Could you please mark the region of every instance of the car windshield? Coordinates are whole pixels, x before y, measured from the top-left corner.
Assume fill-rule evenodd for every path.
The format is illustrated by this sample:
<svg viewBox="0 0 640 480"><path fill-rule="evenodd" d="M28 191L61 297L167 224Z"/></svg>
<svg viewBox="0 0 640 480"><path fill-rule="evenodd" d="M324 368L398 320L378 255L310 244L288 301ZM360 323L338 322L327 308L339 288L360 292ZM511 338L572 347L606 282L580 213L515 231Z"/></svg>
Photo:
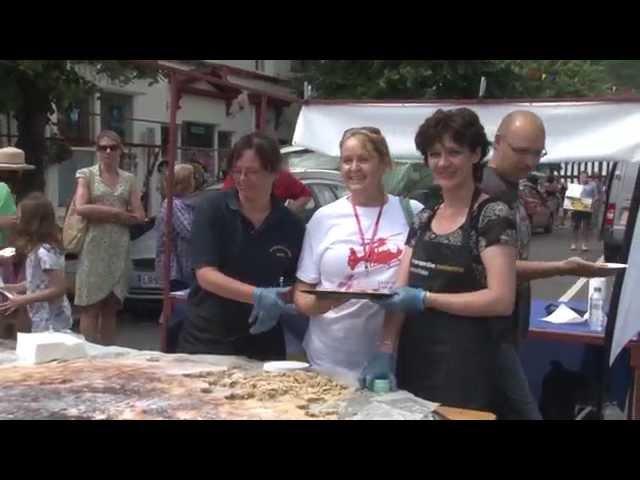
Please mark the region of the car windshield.
<svg viewBox="0 0 640 480"><path fill-rule="evenodd" d="M395 158L393 161L394 165L393 169L386 174L384 178L384 182L386 191L392 194L406 196L417 190L423 190L432 185L432 179L430 170L424 167L422 160L417 158ZM283 156L288 159L290 168L295 169L318 169L339 170L340 157L335 157L306 149L293 152L284 153Z"/></svg>

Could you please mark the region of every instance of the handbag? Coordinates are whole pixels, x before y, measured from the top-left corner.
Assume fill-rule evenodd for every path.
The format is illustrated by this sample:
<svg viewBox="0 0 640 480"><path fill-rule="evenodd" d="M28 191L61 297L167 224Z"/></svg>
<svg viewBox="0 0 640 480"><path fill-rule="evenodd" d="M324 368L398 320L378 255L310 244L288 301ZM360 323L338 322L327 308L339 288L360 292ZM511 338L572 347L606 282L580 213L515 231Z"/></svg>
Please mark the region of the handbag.
<svg viewBox="0 0 640 480"><path fill-rule="evenodd" d="M77 188L76 191L66 213L63 227L62 236L63 246L67 252L72 253L79 254L82 250L84 242L88 229L88 224L87 220L76 213L76 204ZM90 174L90 184L93 182Z"/></svg>

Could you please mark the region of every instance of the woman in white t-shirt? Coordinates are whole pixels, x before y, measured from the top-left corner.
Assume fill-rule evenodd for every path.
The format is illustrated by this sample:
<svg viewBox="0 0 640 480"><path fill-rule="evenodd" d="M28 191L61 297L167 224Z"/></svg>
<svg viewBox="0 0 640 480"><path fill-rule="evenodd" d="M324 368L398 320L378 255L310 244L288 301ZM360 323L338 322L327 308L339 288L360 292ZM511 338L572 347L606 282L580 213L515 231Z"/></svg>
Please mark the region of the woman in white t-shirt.
<svg viewBox="0 0 640 480"><path fill-rule="evenodd" d="M309 327L304 340L304 347L311 365L315 368L354 382L380 341L385 313L379 306L367 300L351 299L345 302L320 298L300 291L304 289L375 290L391 290L395 285L398 268L413 215L423 208L418 201L405 201L384 191L383 176L392 166L388 145L379 129L372 127L360 127L346 130L340 143L341 154L340 169L349 194L317 211L308 223L298 266L294 300L298 309L310 317Z"/></svg>

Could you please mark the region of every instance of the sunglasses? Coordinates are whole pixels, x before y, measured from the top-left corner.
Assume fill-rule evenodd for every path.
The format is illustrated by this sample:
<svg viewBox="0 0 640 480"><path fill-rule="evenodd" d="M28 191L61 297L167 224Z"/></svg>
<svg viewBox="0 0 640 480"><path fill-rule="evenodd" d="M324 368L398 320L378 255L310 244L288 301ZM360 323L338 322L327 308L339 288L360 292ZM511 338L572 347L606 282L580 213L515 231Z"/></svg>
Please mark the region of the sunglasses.
<svg viewBox="0 0 640 480"><path fill-rule="evenodd" d="M120 149L120 145L116 145L114 144L112 145L97 145L97 150L101 152L113 151L117 151Z"/></svg>
<svg viewBox="0 0 640 480"><path fill-rule="evenodd" d="M376 127L366 126L362 126L364 127L355 127L347 129L344 131L343 136L344 137L353 133L364 133L376 135L382 135L382 134L381 130Z"/></svg>

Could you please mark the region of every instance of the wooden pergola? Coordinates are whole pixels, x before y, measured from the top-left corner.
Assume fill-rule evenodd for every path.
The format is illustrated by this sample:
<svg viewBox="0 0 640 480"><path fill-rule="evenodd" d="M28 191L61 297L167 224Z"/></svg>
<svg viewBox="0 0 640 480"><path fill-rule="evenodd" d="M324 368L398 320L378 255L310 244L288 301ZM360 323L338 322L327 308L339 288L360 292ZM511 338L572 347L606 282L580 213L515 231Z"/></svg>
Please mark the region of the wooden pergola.
<svg viewBox="0 0 640 480"><path fill-rule="evenodd" d="M172 246L173 191L174 169L177 153L177 113L180 107L180 101L183 94L197 95L224 100L229 111L232 101L244 91L249 94L249 101L256 106L256 131L264 130L266 126L267 110L269 104L282 107L300 102L299 97L265 91L263 89L236 84L227 80L217 73L216 67L212 66L207 72L195 69L184 69L155 60L141 60L135 62L157 68L167 74L170 95L169 108L169 134L166 196L167 204L164 222L165 234L165 253L163 265L163 303L161 329L161 351L166 352L167 342L167 327L172 307L171 293L169 284ZM193 83L203 81L217 88L218 92L194 87Z"/></svg>

